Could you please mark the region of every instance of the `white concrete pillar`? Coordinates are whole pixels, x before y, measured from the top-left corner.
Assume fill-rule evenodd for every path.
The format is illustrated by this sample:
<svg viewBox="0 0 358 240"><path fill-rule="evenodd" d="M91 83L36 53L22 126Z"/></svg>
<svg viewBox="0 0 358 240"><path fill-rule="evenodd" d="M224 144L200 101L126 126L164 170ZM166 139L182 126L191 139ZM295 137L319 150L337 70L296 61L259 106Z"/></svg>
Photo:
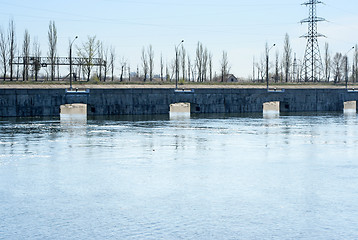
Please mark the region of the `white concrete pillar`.
<svg viewBox="0 0 358 240"><path fill-rule="evenodd" d="M344 102L344 113L356 113L357 105L356 106L356 101L346 101L348 102Z"/></svg>
<svg viewBox="0 0 358 240"><path fill-rule="evenodd" d="M170 119L185 118L190 118L190 110L191 108L190 103L175 103L170 105Z"/></svg>
<svg viewBox="0 0 358 240"><path fill-rule="evenodd" d="M72 120L83 122L83 121L87 121L87 104L66 104L60 106L60 117L61 121L67 121L65 120L74 121Z"/></svg>
<svg viewBox="0 0 358 240"><path fill-rule="evenodd" d="M263 114L266 115L270 116L270 115L274 116L278 116L280 113L280 102L278 101L275 101L271 102L265 102L263 105Z"/></svg>

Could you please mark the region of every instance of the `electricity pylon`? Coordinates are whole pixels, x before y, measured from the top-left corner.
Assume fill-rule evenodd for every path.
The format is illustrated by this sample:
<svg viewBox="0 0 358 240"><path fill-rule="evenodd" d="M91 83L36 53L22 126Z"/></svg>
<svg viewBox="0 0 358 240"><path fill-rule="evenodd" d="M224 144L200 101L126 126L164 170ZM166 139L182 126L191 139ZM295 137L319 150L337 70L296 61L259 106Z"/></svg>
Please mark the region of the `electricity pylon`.
<svg viewBox="0 0 358 240"><path fill-rule="evenodd" d="M304 69L303 68L304 75L302 76L304 81L318 81L321 79L321 75L323 68L318 42L318 37L325 37L324 35L317 32L317 23L325 20L326 19L317 16L317 10L316 5L324 2L317 0L309 0L301 5L309 6L309 17L301 21L301 23L308 23L308 33L301 37L307 38L307 44L304 57L303 65Z"/></svg>

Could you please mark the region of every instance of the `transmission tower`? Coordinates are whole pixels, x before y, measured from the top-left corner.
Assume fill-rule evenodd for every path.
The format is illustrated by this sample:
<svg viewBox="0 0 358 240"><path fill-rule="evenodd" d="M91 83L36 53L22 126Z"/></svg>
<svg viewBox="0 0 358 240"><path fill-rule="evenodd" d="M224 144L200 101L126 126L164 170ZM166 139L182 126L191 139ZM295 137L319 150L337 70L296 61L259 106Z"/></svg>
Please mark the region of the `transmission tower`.
<svg viewBox="0 0 358 240"><path fill-rule="evenodd" d="M324 2L317 0L309 0L301 5L309 6L309 17L301 21L301 23L308 23L308 33L301 37L307 38L307 44L305 52L303 64L304 70L304 81L317 81L321 79L321 74L323 67L319 48L318 41L318 37L325 37L325 36L317 32L317 23L325 20L326 19L317 16L317 10L316 5Z"/></svg>

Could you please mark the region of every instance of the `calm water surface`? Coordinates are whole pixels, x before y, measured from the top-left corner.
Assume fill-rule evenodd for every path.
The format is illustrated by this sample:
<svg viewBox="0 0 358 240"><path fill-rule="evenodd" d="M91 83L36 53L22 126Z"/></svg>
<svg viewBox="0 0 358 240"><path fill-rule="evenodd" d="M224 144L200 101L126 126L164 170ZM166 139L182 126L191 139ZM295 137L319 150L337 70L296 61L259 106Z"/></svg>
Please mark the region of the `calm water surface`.
<svg viewBox="0 0 358 240"><path fill-rule="evenodd" d="M264 118L260 115L230 116L199 116L188 119L171 120L166 117L90 119L86 122L55 119L0 119L0 239L325 239L358 239L358 122L356 115L330 114L307 115L301 114L271 118Z"/></svg>

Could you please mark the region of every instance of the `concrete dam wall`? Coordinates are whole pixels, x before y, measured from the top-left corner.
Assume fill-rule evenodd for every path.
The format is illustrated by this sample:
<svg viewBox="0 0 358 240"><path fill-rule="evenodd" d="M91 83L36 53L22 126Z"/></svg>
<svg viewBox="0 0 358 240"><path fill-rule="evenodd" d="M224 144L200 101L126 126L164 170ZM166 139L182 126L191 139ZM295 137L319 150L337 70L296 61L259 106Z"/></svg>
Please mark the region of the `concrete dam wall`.
<svg viewBox="0 0 358 240"><path fill-rule="evenodd" d="M289 89L281 91L268 91L265 89L237 89L211 88L183 90L176 90L167 88L157 89L159 88L145 89L134 88L132 89L93 89L68 91L65 89L0 89L0 117L57 116L60 114L60 106L66 104L80 103L87 104L87 113L89 116L94 115L138 115L161 114L168 114L170 109L170 104L183 102L190 103L191 113L238 113L263 112L263 104L267 102L280 102L279 106L281 112L308 112L331 111L343 111L345 101L358 101L358 91L341 89Z"/></svg>

